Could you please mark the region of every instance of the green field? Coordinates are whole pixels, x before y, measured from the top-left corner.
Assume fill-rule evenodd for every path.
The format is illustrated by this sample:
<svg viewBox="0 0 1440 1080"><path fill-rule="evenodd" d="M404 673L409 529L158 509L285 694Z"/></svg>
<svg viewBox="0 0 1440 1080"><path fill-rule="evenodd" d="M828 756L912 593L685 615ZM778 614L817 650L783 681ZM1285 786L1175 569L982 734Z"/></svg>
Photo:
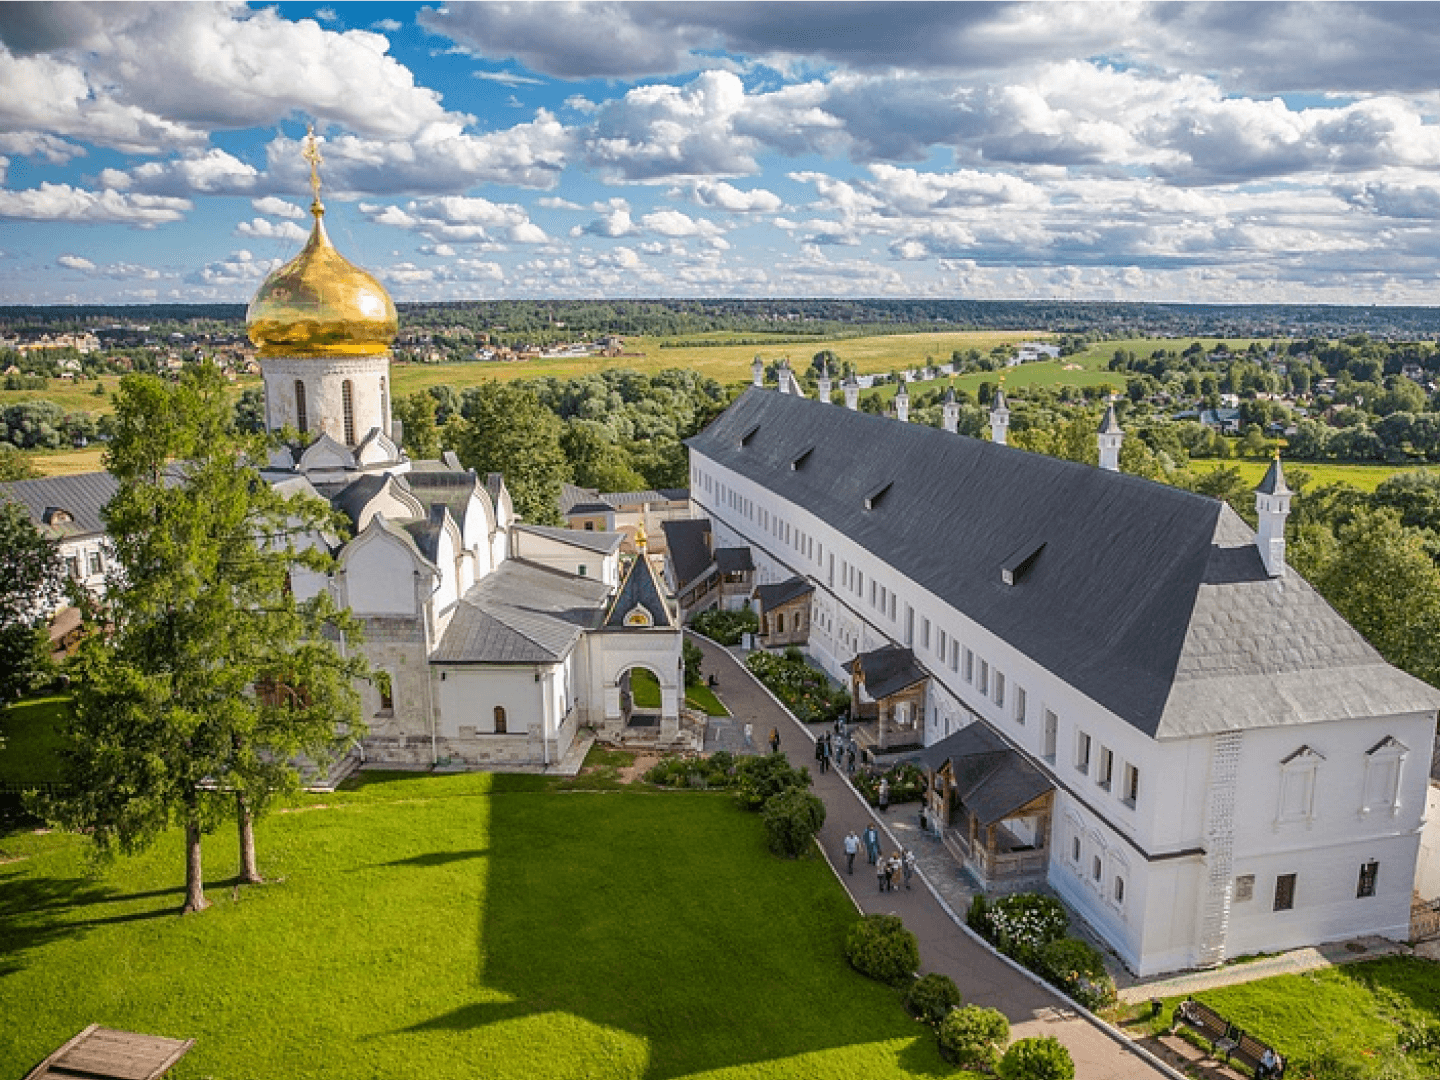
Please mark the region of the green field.
<svg viewBox="0 0 1440 1080"><path fill-rule="evenodd" d="M59 779L61 764L55 753L62 746L58 728L68 708L69 699L65 697L29 699L0 709L0 784L21 784L29 782L48 782Z"/></svg>
<svg viewBox="0 0 1440 1080"><path fill-rule="evenodd" d="M760 822L722 794L570 790L539 777L367 775L358 789L315 798L261 822L260 866L274 884L233 890L234 828L219 830L205 845L210 911L181 918L182 856L179 834L166 834L154 850L89 876L82 836L24 832L0 837L0 1073L19 1077L87 1023L198 1040L172 1077L474 1080L553 1078L880 1078L948 1075L933 1042L904 1012L898 994L849 970L841 950L855 910L823 860L778 860L765 850Z"/></svg>
<svg viewBox="0 0 1440 1080"><path fill-rule="evenodd" d="M1302 473L1309 477L1305 487L1311 490L1331 483L1345 483L1367 492L1372 492L1387 478L1399 472L1417 471L1415 466L1315 463L1300 461L1285 461L1283 465L1287 481L1293 486ZM1251 487L1259 484L1269 467L1269 460L1230 459L1222 461L1213 459L1194 459L1191 464L1192 471L1202 475L1219 468L1231 467L1238 469L1245 484ZM1440 469L1440 465L1422 467L1425 472Z"/></svg>

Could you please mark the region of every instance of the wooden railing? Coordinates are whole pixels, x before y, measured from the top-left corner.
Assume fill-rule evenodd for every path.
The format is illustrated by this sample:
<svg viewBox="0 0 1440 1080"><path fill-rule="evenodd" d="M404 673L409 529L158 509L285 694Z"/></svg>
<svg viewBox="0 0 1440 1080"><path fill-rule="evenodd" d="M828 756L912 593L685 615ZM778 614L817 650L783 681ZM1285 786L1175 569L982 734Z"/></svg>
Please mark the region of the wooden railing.
<svg viewBox="0 0 1440 1080"><path fill-rule="evenodd" d="M988 882L1012 881L1034 876L1044 876L1048 863L1048 852L1044 850L1033 850L1014 852L992 853L979 844L972 847L960 830L946 828L942 833L942 842L958 862L969 865L982 879Z"/></svg>

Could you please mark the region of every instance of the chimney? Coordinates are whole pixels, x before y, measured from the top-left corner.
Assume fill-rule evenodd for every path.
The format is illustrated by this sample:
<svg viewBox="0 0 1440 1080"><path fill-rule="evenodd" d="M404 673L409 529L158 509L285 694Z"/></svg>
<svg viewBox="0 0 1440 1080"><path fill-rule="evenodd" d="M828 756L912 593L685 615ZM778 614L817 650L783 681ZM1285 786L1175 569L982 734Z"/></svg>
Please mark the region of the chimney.
<svg viewBox="0 0 1440 1080"><path fill-rule="evenodd" d="M1292 492L1285 483L1278 449L1269 469L1255 490L1258 521L1256 545L1268 575L1273 578L1286 577L1285 546L1285 523L1289 513Z"/></svg>
<svg viewBox="0 0 1440 1080"><path fill-rule="evenodd" d="M765 365L761 357L757 353L752 362L752 380L755 387L763 387Z"/></svg>
<svg viewBox="0 0 1440 1080"><path fill-rule="evenodd" d="M992 442L1002 445L1006 445L1007 433L1009 422L1009 411L1006 405L1003 388L998 388L994 395L990 414L991 434Z"/></svg>
<svg viewBox="0 0 1440 1080"><path fill-rule="evenodd" d="M843 381L842 386L846 408L853 411L858 410L859 383L852 374Z"/></svg>
<svg viewBox="0 0 1440 1080"><path fill-rule="evenodd" d="M903 377L894 399L894 403L897 417L900 422L908 422L910 401Z"/></svg>
<svg viewBox="0 0 1440 1080"><path fill-rule="evenodd" d="M822 361L822 366L818 381L818 396L819 400L825 403L829 403L831 395L831 379L828 367L828 361Z"/></svg>
<svg viewBox="0 0 1440 1080"><path fill-rule="evenodd" d="M947 388L942 400L942 426L945 431L954 434L958 432L958 422L959 410L954 391L952 386Z"/></svg>
<svg viewBox="0 0 1440 1080"><path fill-rule="evenodd" d="M1099 468L1115 472L1119 472L1119 456L1124 434L1116 417L1113 402L1108 405L1104 417L1098 431L1099 457Z"/></svg>

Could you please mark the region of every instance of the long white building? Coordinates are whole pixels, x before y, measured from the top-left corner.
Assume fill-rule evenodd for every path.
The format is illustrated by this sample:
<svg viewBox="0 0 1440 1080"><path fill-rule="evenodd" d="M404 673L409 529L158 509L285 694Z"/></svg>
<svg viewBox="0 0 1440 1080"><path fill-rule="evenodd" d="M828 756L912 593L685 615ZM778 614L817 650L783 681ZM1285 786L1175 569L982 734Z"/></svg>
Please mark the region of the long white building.
<svg viewBox="0 0 1440 1080"><path fill-rule="evenodd" d="M814 584L809 648L816 660L841 679L855 656L889 645L909 647L929 678L915 740L933 746L975 723L1016 763L1013 773L1050 788L1038 848L1048 882L1141 974L1217 963L1224 958L1368 934L1406 938L1440 691L1390 666L1284 560L1283 526L1290 499L1277 461L1258 492L1259 535L1222 502L1130 476L772 391L752 388L690 445L692 500L712 520L717 544L749 545L762 583L802 576Z"/></svg>

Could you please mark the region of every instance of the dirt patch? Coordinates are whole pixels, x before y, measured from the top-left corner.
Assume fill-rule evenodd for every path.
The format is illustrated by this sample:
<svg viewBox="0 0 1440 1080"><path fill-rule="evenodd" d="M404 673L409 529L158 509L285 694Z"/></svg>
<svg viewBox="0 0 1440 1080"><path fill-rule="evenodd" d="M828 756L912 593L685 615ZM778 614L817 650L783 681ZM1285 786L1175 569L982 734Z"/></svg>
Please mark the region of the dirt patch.
<svg viewBox="0 0 1440 1080"><path fill-rule="evenodd" d="M282 814L300 813L318 810L325 810L331 808L330 804L315 804L307 806L279 808L276 812Z"/></svg>
<svg viewBox="0 0 1440 1080"><path fill-rule="evenodd" d="M617 769L617 776L620 781L627 784L635 783L641 779L646 772L661 760L661 754L650 752L638 752L631 764Z"/></svg>
<svg viewBox="0 0 1440 1080"><path fill-rule="evenodd" d="M27 855L11 855L4 852L0 852L0 866L27 860L30 857Z"/></svg>

